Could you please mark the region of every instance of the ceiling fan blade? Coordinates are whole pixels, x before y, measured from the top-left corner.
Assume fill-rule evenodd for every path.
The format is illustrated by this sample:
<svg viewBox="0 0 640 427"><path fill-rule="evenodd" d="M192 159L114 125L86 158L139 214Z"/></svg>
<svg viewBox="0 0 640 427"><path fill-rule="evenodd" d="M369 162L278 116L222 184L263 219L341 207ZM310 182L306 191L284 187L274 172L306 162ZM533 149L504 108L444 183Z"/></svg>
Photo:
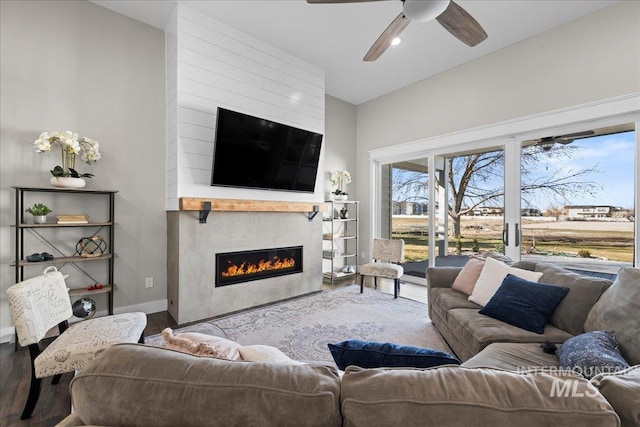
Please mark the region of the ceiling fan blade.
<svg viewBox="0 0 640 427"><path fill-rule="evenodd" d="M363 61L374 61L380 57L387 49L390 45L392 40L400 34L406 27L409 24L410 20L401 12L384 31L375 42L364 57Z"/></svg>
<svg viewBox="0 0 640 427"><path fill-rule="evenodd" d="M307 0L307 3L314 4L325 4L346 3L352 3L367 2L380 1L384 1L382 0Z"/></svg>
<svg viewBox="0 0 640 427"><path fill-rule="evenodd" d="M471 47L475 46L487 38L487 34L479 23L464 9L452 0L447 8L441 15L436 18L438 22L454 36L466 44Z"/></svg>
<svg viewBox="0 0 640 427"><path fill-rule="evenodd" d="M559 136L542 138L541 142L546 140L554 143L567 144L573 143L575 139L577 139L593 135L596 133L590 129L589 131L585 131L574 133Z"/></svg>
<svg viewBox="0 0 640 427"><path fill-rule="evenodd" d="M564 139L573 139L593 135L596 133L592 130L588 130L590 131L585 131L569 134L563 135L555 138Z"/></svg>

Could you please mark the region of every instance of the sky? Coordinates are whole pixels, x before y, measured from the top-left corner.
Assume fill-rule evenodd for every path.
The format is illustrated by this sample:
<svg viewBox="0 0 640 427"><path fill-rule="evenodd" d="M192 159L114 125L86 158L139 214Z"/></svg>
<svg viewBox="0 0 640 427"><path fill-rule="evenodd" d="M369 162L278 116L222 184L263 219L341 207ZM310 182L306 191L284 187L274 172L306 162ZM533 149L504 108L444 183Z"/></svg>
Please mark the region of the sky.
<svg viewBox="0 0 640 427"><path fill-rule="evenodd" d="M625 208L634 208L634 187L635 133L631 131L622 133L579 139L570 144L572 154L569 158L555 156L552 152L540 162L538 168L540 175L545 176L556 170L562 173L569 174L588 169L595 170L580 176L581 181L593 183L590 187L595 194L577 194L567 200L556 200L540 195L533 197L528 197L533 207L543 211L552 206L577 205L594 205L615 206ZM504 185L497 179L485 183L490 187ZM394 169L394 179L399 176ZM536 171L530 176L535 179Z"/></svg>
<svg viewBox="0 0 640 427"><path fill-rule="evenodd" d="M559 159L549 158L549 168L558 168L567 172L581 170L592 167L596 167L598 171L584 176L584 180L596 183L597 196L593 197L588 195L573 198L570 204L579 205L591 205L596 204L618 206L625 208L634 208L634 183L635 135L632 131L616 134L575 140L571 145L577 148L575 157L568 159ZM539 199L541 211L545 209L554 201Z"/></svg>

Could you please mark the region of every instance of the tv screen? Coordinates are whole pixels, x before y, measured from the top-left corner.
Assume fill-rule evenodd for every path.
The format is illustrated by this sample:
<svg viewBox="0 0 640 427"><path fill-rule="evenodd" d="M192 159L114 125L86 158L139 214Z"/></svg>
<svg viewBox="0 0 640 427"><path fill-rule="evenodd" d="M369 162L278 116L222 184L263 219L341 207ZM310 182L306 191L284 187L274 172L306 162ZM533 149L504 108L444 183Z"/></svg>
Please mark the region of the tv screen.
<svg viewBox="0 0 640 427"><path fill-rule="evenodd" d="M314 192L322 139L320 134L221 108L218 108L211 185L289 191Z"/></svg>

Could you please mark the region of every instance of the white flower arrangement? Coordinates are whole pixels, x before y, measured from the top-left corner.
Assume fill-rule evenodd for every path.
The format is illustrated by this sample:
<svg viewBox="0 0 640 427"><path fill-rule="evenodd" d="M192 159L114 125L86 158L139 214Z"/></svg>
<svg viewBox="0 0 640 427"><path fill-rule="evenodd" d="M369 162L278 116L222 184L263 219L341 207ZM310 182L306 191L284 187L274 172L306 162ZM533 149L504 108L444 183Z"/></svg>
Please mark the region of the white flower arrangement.
<svg viewBox="0 0 640 427"><path fill-rule="evenodd" d="M332 193L336 195L346 195L348 194L344 191L347 184L351 183L351 174L346 170L341 171L334 171L331 176L330 180L331 184L335 186L336 188Z"/></svg>
<svg viewBox="0 0 640 427"><path fill-rule="evenodd" d="M38 139L34 141L35 149L36 153L41 153L51 151L54 144L58 145L62 152L62 164L55 167L50 173L55 177L91 177L94 175L88 173L80 174L75 170L75 161L76 155L80 155L81 160L89 164L94 163L101 158L98 142L86 137L79 138L78 134L70 131L60 132L55 131L41 133Z"/></svg>

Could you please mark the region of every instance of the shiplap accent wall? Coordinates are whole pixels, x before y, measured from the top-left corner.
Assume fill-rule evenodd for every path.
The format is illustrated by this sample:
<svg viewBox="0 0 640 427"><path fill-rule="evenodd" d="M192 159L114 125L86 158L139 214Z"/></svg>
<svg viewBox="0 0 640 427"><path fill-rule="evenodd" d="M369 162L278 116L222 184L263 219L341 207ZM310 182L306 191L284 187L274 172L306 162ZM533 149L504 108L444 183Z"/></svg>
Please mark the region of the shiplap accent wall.
<svg viewBox="0 0 640 427"><path fill-rule="evenodd" d="M166 165L166 187L167 207L172 206L178 206L178 157L177 142L178 116L177 85L178 63L177 40L177 9L174 9L173 13L165 30L166 92L166 117L167 147L166 154L167 158Z"/></svg>
<svg viewBox="0 0 640 427"><path fill-rule="evenodd" d="M324 143L314 194L215 187L210 186L217 106L324 134L324 71L317 67L183 5L178 2L175 15L176 33L167 32L167 133L167 210L177 210L179 197L210 197L266 200L323 201L324 193ZM176 105L172 105L174 74ZM175 44L175 55L171 50Z"/></svg>

